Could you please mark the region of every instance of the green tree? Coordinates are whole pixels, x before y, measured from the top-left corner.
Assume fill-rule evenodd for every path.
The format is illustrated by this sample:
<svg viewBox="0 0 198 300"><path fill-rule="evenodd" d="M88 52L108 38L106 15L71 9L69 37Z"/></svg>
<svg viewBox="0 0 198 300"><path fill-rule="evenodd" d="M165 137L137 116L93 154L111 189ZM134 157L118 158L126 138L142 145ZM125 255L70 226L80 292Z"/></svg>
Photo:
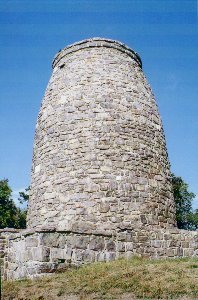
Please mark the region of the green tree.
<svg viewBox="0 0 198 300"><path fill-rule="evenodd" d="M15 223L15 218L17 211L17 209L12 199L11 198L12 191L8 184L8 180L6 179L4 179L0 181L0 228L10 227L14 227Z"/></svg>
<svg viewBox="0 0 198 300"><path fill-rule="evenodd" d="M8 179L2 179L4 180L0 180L0 228L6 228L4 227L15 228L25 228L26 226L26 211L21 209L17 207L16 206L12 198L12 190L9 185L8 183Z"/></svg>
<svg viewBox="0 0 198 300"><path fill-rule="evenodd" d="M29 193L30 187L29 187L24 190L26 191L19 192L19 196L20 196L18 199L21 204L26 204L27 207L28 205L29 197ZM26 228L26 222L27 212L27 208L25 208L22 210L21 208L20 213L19 224L19 228Z"/></svg>
<svg viewBox="0 0 198 300"><path fill-rule="evenodd" d="M21 204L22 204L26 203L28 206L29 197L29 193L30 187L29 187L24 190L26 191L19 192L19 196L20 196L18 199Z"/></svg>
<svg viewBox="0 0 198 300"><path fill-rule="evenodd" d="M198 228L198 209L195 210L195 211L190 214L189 219L190 220L189 223L189 228L187 229L193 230L197 230Z"/></svg>
<svg viewBox="0 0 198 300"><path fill-rule="evenodd" d="M176 216L177 224L178 228L183 229L193 230L198 228L198 210L194 212L193 213L192 205L192 201L195 197L195 194L189 191L188 188L188 184L184 182L184 180L180 177L178 177L173 174L172 175L173 193L176 206Z"/></svg>

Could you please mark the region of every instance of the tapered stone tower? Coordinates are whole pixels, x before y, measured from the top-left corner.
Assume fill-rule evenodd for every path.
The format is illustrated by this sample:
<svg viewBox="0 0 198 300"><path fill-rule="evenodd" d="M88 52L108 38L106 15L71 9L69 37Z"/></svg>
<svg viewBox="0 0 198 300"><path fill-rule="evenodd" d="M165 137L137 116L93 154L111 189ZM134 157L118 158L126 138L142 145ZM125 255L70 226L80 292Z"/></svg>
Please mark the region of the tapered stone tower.
<svg viewBox="0 0 198 300"><path fill-rule="evenodd" d="M120 42L98 38L94 38L79 42L67 47L57 54L53 62L53 72L44 97L37 122L34 147L31 187L28 215L28 228L24 230L6 229L0 230L1 254L4 263L3 278L10 279L32 278L64 269L69 265L77 265L99 261L107 261L122 257L129 257L136 255L157 258L161 257L168 258L198 255L198 232L180 230L175 227L175 210L171 186L169 165L162 125L154 97L142 71L141 59L135 52Z"/></svg>
<svg viewBox="0 0 198 300"><path fill-rule="evenodd" d="M53 226L59 230L94 233L107 231L114 232L118 229L123 228L127 229L144 226L149 227L164 227L169 228L175 224L173 197L171 189L169 164L162 125L156 103L150 87L142 71L142 65L140 57L132 50L122 43L108 39L95 38L79 42L65 48L57 54L53 62L53 72L43 100L38 119L35 136L30 199L28 217L28 224L29 228L45 226Z"/></svg>

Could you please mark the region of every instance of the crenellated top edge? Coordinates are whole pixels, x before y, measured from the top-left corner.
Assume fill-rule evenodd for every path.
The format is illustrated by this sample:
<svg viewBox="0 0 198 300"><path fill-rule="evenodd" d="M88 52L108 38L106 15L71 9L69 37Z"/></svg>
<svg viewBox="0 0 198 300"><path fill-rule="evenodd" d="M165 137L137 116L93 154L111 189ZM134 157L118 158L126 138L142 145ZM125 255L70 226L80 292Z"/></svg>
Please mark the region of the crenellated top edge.
<svg viewBox="0 0 198 300"><path fill-rule="evenodd" d="M109 39L97 37L93 37L95 38L86 39L72 44L67 46L57 53L52 63L52 67L54 68L61 59L65 56L73 52L75 52L85 48L102 47L113 48L118 50L127 54L135 60L139 65L142 69L142 62L140 56L133 50L123 43L120 42L116 40Z"/></svg>

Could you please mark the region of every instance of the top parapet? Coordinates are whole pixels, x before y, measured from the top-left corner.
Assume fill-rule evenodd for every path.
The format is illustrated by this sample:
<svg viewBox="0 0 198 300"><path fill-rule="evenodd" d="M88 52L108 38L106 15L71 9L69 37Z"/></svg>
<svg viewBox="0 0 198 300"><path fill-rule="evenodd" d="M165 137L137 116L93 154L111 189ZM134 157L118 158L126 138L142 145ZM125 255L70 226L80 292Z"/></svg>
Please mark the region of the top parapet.
<svg viewBox="0 0 198 300"><path fill-rule="evenodd" d="M99 47L103 47L112 48L116 49L127 54L131 57L138 63L141 68L142 66L142 62L140 56L134 51L124 44L118 41L110 39L95 37L96 38L87 39L77 42L73 44L69 45L61 50L55 57L52 63L52 67L54 68L61 59L68 54L87 48Z"/></svg>

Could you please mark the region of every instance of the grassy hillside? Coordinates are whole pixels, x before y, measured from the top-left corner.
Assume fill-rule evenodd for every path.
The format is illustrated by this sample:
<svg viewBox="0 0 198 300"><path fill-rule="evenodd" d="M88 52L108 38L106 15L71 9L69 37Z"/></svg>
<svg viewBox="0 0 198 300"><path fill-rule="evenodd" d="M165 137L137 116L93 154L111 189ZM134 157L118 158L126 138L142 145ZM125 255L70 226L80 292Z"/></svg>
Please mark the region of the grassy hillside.
<svg viewBox="0 0 198 300"><path fill-rule="evenodd" d="M198 299L198 259L186 259L164 260L157 261L138 258L134 258L129 260L122 259L107 263L97 263L81 267L77 269L72 268L62 273L40 278L32 281L28 280L19 281L14 283L8 282L4 282L3 291L3 299L38 300L46 299L50 300L61 299L75 300L102 299L121 299L125 300L138 299Z"/></svg>

